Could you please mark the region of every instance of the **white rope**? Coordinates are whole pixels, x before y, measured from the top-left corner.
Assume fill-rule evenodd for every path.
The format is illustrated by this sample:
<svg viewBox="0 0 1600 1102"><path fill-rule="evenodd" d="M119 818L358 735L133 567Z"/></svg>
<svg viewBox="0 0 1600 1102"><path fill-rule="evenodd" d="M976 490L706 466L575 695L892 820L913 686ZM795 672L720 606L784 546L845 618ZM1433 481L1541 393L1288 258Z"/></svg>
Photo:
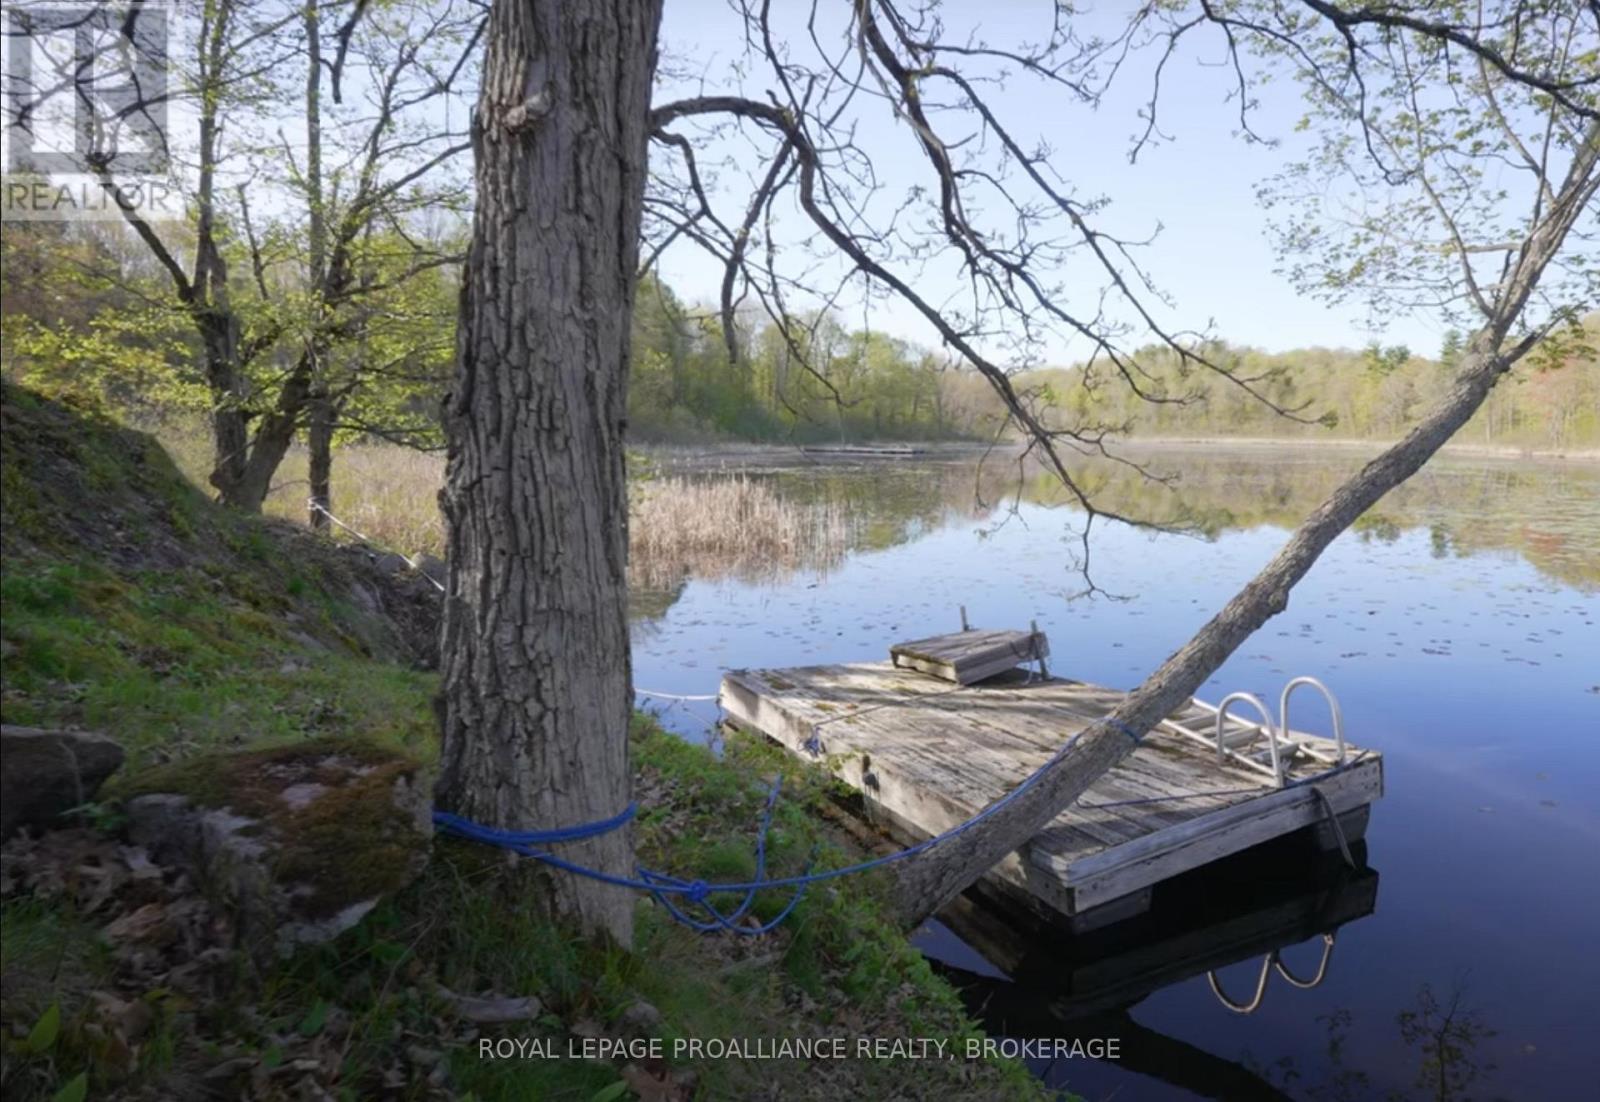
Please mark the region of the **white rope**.
<svg viewBox="0 0 1600 1102"><path fill-rule="evenodd" d="M699 695L669 694L635 687L634 692L639 695L668 700L696 702L715 701L719 699L719 694Z"/></svg>
<svg viewBox="0 0 1600 1102"><path fill-rule="evenodd" d="M355 536L360 541L374 548L384 549L381 545L356 529L342 521L314 499L308 499L308 508L328 518L331 522ZM416 561L398 552L390 552L399 556L410 569L419 573L441 593L446 592L445 587L428 573L421 570Z"/></svg>

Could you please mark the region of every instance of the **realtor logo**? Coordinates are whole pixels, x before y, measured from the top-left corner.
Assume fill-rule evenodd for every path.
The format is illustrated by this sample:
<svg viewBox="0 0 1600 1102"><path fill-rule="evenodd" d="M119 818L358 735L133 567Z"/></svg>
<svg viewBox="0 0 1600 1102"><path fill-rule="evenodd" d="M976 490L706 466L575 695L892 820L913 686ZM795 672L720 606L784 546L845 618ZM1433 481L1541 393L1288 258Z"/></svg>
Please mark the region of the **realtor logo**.
<svg viewBox="0 0 1600 1102"><path fill-rule="evenodd" d="M0 4L4 39L4 215L9 219L120 217L128 202L147 209L158 195L172 197L176 193L164 180L150 179L168 170L169 38L172 14L165 3L148 0L84 3L56 0L5 0Z"/></svg>

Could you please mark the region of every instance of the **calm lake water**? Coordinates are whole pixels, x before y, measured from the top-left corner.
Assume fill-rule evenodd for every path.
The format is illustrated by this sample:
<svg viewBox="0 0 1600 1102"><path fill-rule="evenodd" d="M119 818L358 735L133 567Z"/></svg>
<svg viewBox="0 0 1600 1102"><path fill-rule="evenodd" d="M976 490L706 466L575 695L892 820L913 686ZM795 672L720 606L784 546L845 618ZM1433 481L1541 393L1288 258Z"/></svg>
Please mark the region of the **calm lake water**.
<svg viewBox="0 0 1600 1102"><path fill-rule="evenodd" d="M1271 925L1288 900L1311 900L1342 921L1322 983L1303 990L1272 974L1259 1010L1244 1016L1223 1008L1203 971L1108 1008L1074 1002L1093 983L1061 945L1039 945L1018 985L935 922L918 935L925 952L954 966L991 1030L1021 1037L1125 1036L1127 1060L1035 1063L1037 1073L1090 1099L1278 1098L1591 1099L1600 1075L1600 465L1450 457L1437 460L1332 546L1280 615L1243 646L1200 693L1213 701L1239 688L1273 701L1287 677L1315 673L1339 694L1350 740L1386 754L1386 796L1374 807L1365 860L1377 874L1354 887L1337 872L1311 868L1299 850L1275 859L1305 883L1281 888L1256 862L1191 888L1162 944L1194 927L1194 957L1253 949L1214 977L1236 1002L1251 998L1266 947L1229 933ZM668 693L715 693L721 669L883 659L890 642L957 628L960 603L977 626L1022 627L1034 619L1050 635L1054 673L1129 688L1186 638L1280 546L1287 527L1361 459L1341 449L1225 452L1169 448L1150 453L1156 468L1182 474L1177 494L1112 469L1091 473L1115 507L1198 525L1201 537L1096 525L1090 553L1095 584L1123 600L1075 597L1084 583L1074 564L1080 518L1041 478L974 457L817 464L797 454L690 463L694 477L724 477L715 464L741 467L797 502L847 505L850 531L808 566L779 572L758 563L679 564L672 584L637 597L634 676L639 686ZM1315 917L1280 954L1294 976L1313 978L1325 947ZM665 722L693 738L715 720L715 705L672 705ZM1326 733L1326 719L1306 696L1295 725Z"/></svg>

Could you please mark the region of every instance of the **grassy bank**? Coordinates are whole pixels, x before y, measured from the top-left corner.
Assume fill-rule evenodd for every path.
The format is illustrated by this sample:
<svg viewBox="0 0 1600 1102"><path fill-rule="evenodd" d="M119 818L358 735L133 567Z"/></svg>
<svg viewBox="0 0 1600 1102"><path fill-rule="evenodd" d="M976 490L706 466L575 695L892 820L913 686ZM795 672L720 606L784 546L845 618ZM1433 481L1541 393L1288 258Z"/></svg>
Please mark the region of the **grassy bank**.
<svg viewBox="0 0 1600 1102"><path fill-rule="evenodd" d="M815 888L771 936L697 935L642 900L632 949L594 946L544 916L539 874L478 845L441 840L423 876L342 937L251 978L227 964L224 936L206 925L197 943L130 953L120 939L141 909L73 872L132 861L120 837L116 800L146 767L220 750L341 737L399 749L427 762L436 754L429 702L437 681L408 648L405 596L376 595L357 558L290 526L229 515L209 505L154 444L84 410L68 409L7 388L4 397L3 693L7 722L99 728L127 745L131 762L74 830L8 849L0 956L1 1091L9 1098L250 1096L256 1098L659 1099L1040 1097L1040 1089L1019 1065L961 1059L961 1040L977 1035L959 1000L889 920L881 885L862 878ZM781 767L789 777L769 841L769 865L778 871L843 864L859 856L820 816L828 781L755 740L732 739L720 756L638 721L632 733L642 861L705 879L749 876L766 779ZM676 1040L844 1039L846 1059L717 1058L674 1050ZM532 1018L500 1026L475 1026L462 1015L456 995L537 997ZM942 1039L953 1059L856 1055L860 1037ZM574 1045L660 1039L666 1057L570 1058ZM486 1060L480 1041L513 1038L559 1055ZM772 916L785 899L758 899L753 913ZM194 968L212 948L225 951L203 975ZM169 913L187 905L182 896L163 898ZM62 876L39 875L54 860Z"/></svg>

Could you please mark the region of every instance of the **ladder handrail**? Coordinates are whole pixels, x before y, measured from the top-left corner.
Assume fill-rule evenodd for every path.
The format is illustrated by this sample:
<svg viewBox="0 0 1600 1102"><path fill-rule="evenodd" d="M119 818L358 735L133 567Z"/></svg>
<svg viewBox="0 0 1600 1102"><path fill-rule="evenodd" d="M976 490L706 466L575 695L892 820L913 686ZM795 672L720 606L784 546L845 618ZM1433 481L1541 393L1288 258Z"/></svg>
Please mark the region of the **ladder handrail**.
<svg viewBox="0 0 1600 1102"><path fill-rule="evenodd" d="M1291 679L1285 686L1280 697L1280 735L1285 741L1289 740L1289 704L1292 691L1303 685L1313 686L1320 691L1329 704L1338 754L1337 763L1342 765L1348 757L1342 722L1342 713L1336 697L1324 682L1313 676L1303 675Z"/></svg>
<svg viewBox="0 0 1600 1102"><path fill-rule="evenodd" d="M1228 996L1223 991L1214 969L1208 971L1207 976L1211 989L1218 1000L1228 1010L1243 1015L1252 1014L1262 1004L1274 957L1272 952L1263 957L1253 998L1246 1004L1236 1003Z"/></svg>
<svg viewBox="0 0 1600 1102"><path fill-rule="evenodd" d="M1322 935L1324 945L1321 960L1313 978L1309 980L1301 980L1292 974L1282 960L1278 950L1273 950L1274 966L1279 975L1287 982L1299 989L1311 989L1319 986L1325 977L1335 942L1334 932L1327 932Z"/></svg>
<svg viewBox="0 0 1600 1102"><path fill-rule="evenodd" d="M1234 692L1225 697L1218 705L1215 732L1218 765L1223 765L1226 761L1223 742L1223 730L1229 708L1235 701L1247 703L1253 707L1262 718L1270 749L1270 758L1272 773L1279 788L1283 787L1285 780L1280 756L1278 736L1266 705L1254 694L1247 692Z"/></svg>
<svg viewBox="0 0 1600 1102"><path fill-rule="evenodd" d="M1243 1015L1253 1014L1263 1002L1271 972L1275 971L1296 989L1308 990L1319 986L1325 979L1335 941L1335 931L1322 933L1323 953L1315 975L1309 980L1301 980L1290 972L1281 959L1281 947L1272 949L1262 957L1254 993L1249 1002L1242 1004L1234 1001L1223 990L1215 968L1208 970L1207 977L1211 990L1223 1007L1232 1012Z"/></svg>

